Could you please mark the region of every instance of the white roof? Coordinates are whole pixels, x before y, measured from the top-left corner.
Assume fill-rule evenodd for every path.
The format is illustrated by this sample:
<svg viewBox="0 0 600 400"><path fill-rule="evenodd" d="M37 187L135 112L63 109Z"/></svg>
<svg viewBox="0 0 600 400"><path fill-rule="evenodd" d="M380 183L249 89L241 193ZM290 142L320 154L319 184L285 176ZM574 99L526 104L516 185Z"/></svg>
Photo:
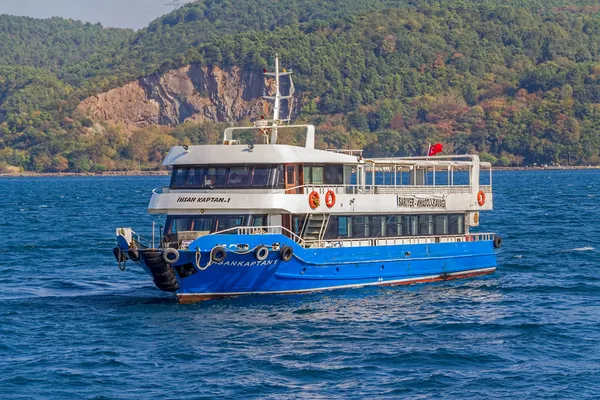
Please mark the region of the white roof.
<svg viewBox="0 0 600 400"><path fill-rule="evenodd" d="M343 164L358 164L359 162L356 156L297 146L285 145L272 145L256 144L251 151L247 145L206 145L188 146L188 152L181 146L176 146L172 148L164 160L163 165L202 165L257 164L314 163Z"/></svg>

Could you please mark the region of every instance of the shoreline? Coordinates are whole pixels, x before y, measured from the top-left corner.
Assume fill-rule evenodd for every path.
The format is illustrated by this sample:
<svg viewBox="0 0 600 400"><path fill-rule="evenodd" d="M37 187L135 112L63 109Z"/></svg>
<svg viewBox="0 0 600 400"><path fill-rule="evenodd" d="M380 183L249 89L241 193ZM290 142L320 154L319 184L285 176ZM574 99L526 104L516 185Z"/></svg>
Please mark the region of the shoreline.
<svg viewBox="0 0 600 400"><path fill-rule="evenodd" d="M41 173L28 171L16 173L0 173L0 178L7 177L20 177L24 178L29 177L98 177L121 176L168 176L172 173L167 170L156 170L152 171L110 171L95 173L90 172L86 173L67 172Z"/></svg>
<svg viewBox="0 0 600 400"><path fill-rule="evenodd" d="M8 177L13 178L42 177L102 177L133 176L169 176L172 172L168 170L156 170L152 171L110 171L95 173L90 172L86 173L67 172L41 173L28 171L16 173L0 173L0 178L4 178ZM548 167L493 167L492 171L546 171L569 170L600 170L600 166L550 166Z"/></svg>

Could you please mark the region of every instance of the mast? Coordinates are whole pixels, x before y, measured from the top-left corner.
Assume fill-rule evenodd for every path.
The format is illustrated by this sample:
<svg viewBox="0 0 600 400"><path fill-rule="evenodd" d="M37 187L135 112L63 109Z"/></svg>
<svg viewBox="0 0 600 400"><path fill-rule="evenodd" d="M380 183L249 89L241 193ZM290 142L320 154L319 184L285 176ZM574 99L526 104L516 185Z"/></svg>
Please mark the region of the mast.
<svg viewBox="0 0 600 400"><path fill-rule="evenodd" d="M279 72L279 58L277 53L275 56L275 72L272 73L264 71L265 76L275 76L275 96L263 96L263 98L274 101L273 113L273 117L271 121L271 136L269 142L271 144L276 144L278 137L278 126L283 122L289 122L291 114L291 103L293 94L295 90L291 76L291 72L288 72L284 67L283 72ZM289 76L290 82L290 89L287 96L282 96L280 90L280 76ZM288 106L290 114L287 119L280 119L281 100L288 100Z"/></svg>
<svg viewBox="0 0 600 400"><path fill-rule="evenodd" d="M279 121L280 101L281 94L280 91L280 86L279 63L278 54L276 54L275 61L275 82L276 90L274 102L273 117L273 126L271 134L271 138L270 143L277 144L277 138L278 134L277 125Z"/></svg>

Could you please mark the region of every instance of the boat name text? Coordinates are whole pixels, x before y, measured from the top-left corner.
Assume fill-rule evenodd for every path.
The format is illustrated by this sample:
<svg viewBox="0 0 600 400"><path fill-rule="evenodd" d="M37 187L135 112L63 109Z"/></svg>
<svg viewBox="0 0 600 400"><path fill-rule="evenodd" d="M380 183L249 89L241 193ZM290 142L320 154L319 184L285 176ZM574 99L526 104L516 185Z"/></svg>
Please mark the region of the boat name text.
<svg viewBox="0 0 600 400"><path fill-rule="evenodd" d="M215 197L180 197L177 199L177 203L229 203L231 200L231 198Z"/></svg>
<svg viewBox="0 0 600 400"><path fill-rule="evenodd" d="M402 197L399 196L397 200L397 207L416 208L446 208L446 198L424 198Z"/></svg>
<svg viewBox="0 0 600 400"><path fill-rule="evenodd" d="M277 260L266 260L262 261L224 261L219 263L215 263L212 265L229 266L245 267L262 266L267 266L274 265L279 261Z"/></svg>

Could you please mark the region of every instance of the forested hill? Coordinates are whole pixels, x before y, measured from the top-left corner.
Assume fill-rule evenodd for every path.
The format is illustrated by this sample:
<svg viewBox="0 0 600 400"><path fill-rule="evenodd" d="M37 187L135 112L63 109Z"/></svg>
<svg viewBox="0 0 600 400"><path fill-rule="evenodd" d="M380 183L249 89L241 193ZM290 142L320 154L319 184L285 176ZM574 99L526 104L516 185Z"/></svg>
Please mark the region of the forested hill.
<svg viewBox="0 0 600 400"><path fill-rule="evenodd" d="M75 63L85 60L91 56L112 56L113 52L127 45L134 33L132 30L118 29L105 29L99 24L93 24L58 18L42 20L30 18L5 15L0 15L0 65L17 65L44 68L51 71L59 71Z"/></svg>
<svg viewBox="0 0 600 400"><path fill-rule="evenodd" d="M201 143L213 140L224 123L196 122L149 127L130 133L76 109L82 99L140 78L148 85L159 81L165 72L192 64L200 72L204 67L258 71L272 63L273 53L279 51L286 66L294 69L300 103L298 119L316 124L323 147L364 147L370 155L421 155L427 142L442 141L451 152L478 152L483 158L504 166L543 163L600 164L600 8L591 1L542 1L531 0L481 1L376 0L369 2L350 0L291 0L287 2L206 0L186 6L153 22L148 28L137 32L108 29L99 26L58 19L45 20L0 16L0 34L8 38L0 43L0 133L0 169L21 168L40 171L96 171L158 166L169 146L178 142Z"/></svg>

